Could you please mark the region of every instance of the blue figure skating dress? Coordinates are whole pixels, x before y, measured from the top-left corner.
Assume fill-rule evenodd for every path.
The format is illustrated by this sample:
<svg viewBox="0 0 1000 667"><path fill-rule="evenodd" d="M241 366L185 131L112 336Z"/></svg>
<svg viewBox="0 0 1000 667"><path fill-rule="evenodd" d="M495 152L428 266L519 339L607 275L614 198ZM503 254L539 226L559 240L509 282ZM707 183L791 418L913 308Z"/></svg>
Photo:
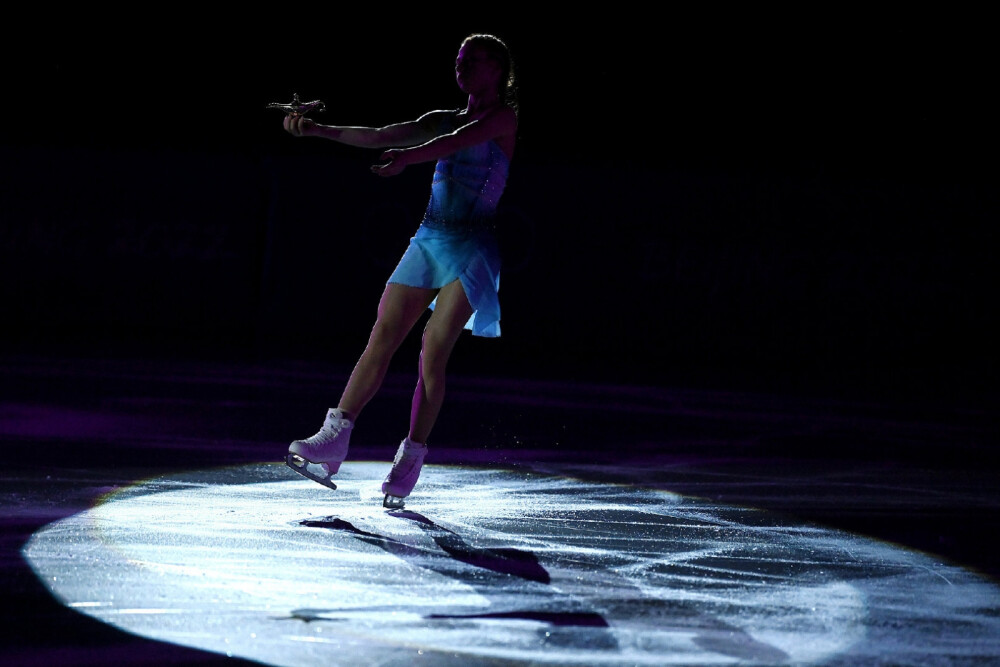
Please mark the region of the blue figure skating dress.
<svg viewBox="0 0 1000 667"><path fill-rule="evenodd" d="M501 261L494 226L498 203L506 184L510 163L507 156L494 141L463 149L438 161L433 176L430 199L421 223L388 282L426 288L438 289L458 279L474 311L465 327L477 336L496 337L500 335L500 309L498 296Z"/></svg>

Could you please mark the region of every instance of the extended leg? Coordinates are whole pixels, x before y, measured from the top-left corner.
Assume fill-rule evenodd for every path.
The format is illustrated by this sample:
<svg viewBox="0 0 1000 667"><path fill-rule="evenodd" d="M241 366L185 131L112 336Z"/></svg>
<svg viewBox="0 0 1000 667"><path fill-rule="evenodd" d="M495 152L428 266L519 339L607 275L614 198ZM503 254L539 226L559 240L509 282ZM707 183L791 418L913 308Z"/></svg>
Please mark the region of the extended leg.
<svg viewBox="0 0 1000 667"><path fill-rule="evenodd" d="M330 410L320 431L309 438L292 442L285 462L296 472L336 490L331 477L337 472L348 451L350 437L356 418L381 385L392 356L435 295L433 290L391 284L386 286L378 310L378 317L371 333L368 345L355 367L338 407Z"/></svg>
<svg viewBox="0 0 1000 667"><path fill-rule="evenodd" d="M382 383L393 356L414 325L435 297L435 290L392 284L387 284L379 304L377 320L371 332L368 343L351 374L340 400L339 407L354 421L366 405L375 395Z"/></svg>

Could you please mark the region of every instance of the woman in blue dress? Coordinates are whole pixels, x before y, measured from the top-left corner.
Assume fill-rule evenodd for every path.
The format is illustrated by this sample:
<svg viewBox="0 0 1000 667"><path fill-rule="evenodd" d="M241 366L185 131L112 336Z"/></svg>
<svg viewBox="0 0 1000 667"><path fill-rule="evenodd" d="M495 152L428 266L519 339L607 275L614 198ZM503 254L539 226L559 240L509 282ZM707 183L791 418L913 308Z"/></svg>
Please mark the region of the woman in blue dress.
<svg viewBox="0 0 1000 667"><path fill-rule="evenodd" d="M468 99L464 109L431 111L412 121L378 127L322 125L294 112L284 117L284 129L296 137L319 137L358 147L385 149L372 171L383 177L398 175L410 164L436 162L430 198L423 218L400 262L387 281L367 345L348 380L337 407L329 409L322 427L314 436L291 443L287 459L291 468L335 489L331 478L347 455L350 436L359 415L380 388L394 354L426 309L433 310L423 330L417 384L413 397L408 433L399 446L392 468L382 486L385 507L401 507L417 481L427 449L427 442L444 400L446 364L461 333L466 329L479 336L500 336L499 280L500 256L493 226L499 200L504 190L517 135L517 99L512 61L506 44L494 35L472 34L462 41L455 63L456 82ZM309 463L321 465L321 473L311 472Z"/></svg>

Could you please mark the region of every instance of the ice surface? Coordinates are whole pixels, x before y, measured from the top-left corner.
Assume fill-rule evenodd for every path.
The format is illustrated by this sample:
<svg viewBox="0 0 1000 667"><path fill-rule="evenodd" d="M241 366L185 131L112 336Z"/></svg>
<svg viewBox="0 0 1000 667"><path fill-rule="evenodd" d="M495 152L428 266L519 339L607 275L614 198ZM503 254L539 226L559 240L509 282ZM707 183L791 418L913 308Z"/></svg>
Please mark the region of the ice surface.
<svg viewBox="0 0 1000 667"><path fill-rule="evenodd" d="M32 537L22 551L39 578L60 601L84 614L145 637L277 665L346 664L464 664L492 659L514 663L602 665L735 664L925 664L940 655L953 662L985 661L1000 655L1000 588L969 571L896 546L753 509L653 489L583 480L558 471L427 465L404 510L383 510L380 486L388 464L350 461L341 467L335 492L298 476L279 463L189 472L148 480L110 494L94 507L46 526Z"/></svg>

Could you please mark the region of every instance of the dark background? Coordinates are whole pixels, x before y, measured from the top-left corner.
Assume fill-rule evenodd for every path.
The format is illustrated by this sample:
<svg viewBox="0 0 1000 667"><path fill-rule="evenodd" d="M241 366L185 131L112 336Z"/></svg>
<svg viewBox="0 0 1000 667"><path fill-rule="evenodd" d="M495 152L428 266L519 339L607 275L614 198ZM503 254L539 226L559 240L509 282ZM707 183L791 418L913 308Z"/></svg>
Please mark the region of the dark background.
<svg viewBox="0 0 1000 667"><path fill-rule="evenodd" d="M62 608L29 572L19 551L38 528L100 501L106 491L158 470L279 460L290 438L311 434L365 343L383 286L426 206L433 165L419 165L387 180L369 173L377 152L287 136L269 102L321 98L328 104L320 122L378 125L465 103L454 84L453 61L462 38L473 31L495 32L508 42L518 65L521 96L520 137L503 206L502 338L462 340L453 357L448 416L435 427L436 463L560 461L642 465L670 491L780 512L942 555L996 577L996 388L996 76L994 23L977 14L845 12L834 8L767 12L629 5L547 7L542 5L436 6L283 4L252 11L149 3L125 6L7 8L3 25L0 121L0 385L3 442L10 448L0 578L11 602L4 648L52 665L78 650L128 663L200 662L192 652L123 635ZM419 336L413 334L352 446L352 457L387 460L408 412Z"/></svg>
<svg viewBox="0 0 1000 667"><path fill-rule="evenodd" d="M404 15L389 7L326 8L307 5L207 16L204 9L152 4L136 11L38 12L7 25L4 114L0 147L0 272L4 313L1 342L9 352L240 359L315 359L350 367L365 342L381 289L426 205L432 165L417 166L390 180L369 173L377 153L285 134L268 102L323 98L319 122L375 125L413 118L429 109L462 106L451 68L461 39L472 31L494 32L509 42L522 87L521 137L503 206L507 265L502 278L503 338L464 341L455 352L456 372L610 381L960 396L992 392L996 365L992 268L996 212L992 44L982 15L734 14L608 7L592 14L498 5L497 15L425 6ZM414 365L415 339L398 358L401 369Z"/></svg>

